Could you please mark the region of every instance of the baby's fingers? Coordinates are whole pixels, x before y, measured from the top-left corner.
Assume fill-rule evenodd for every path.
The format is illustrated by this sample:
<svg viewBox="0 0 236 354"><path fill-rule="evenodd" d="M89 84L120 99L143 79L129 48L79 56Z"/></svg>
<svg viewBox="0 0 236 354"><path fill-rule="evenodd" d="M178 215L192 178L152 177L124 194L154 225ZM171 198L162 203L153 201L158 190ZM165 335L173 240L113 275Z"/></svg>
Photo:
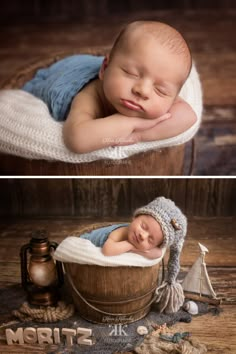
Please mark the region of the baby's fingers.
<svg viewBox="0 0 236 354"><path fill-rule="evenodd" d="M161 116L156 119L155 118L156 123L159 123L165 120L170 118L171 117L171 113L167 112L169 113L165 113L165 114Z"/></svg>

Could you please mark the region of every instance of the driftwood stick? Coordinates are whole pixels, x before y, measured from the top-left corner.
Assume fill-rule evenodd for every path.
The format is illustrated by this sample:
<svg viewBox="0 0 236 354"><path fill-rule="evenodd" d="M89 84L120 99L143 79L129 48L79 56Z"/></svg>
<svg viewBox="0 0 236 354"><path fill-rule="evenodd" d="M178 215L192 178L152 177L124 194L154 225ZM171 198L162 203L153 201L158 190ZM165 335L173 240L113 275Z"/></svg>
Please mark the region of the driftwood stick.
<svg viewBox="0 0 236 354"><path fill-rule="evenodd" d="M210 304L217 305L217 306L221 304L222 300L221 298L217 299L218 298L209 298L205 296L201 296L196 294L192 294L190 293L184 292L185 298L197 301L205 302Z"/></svg>

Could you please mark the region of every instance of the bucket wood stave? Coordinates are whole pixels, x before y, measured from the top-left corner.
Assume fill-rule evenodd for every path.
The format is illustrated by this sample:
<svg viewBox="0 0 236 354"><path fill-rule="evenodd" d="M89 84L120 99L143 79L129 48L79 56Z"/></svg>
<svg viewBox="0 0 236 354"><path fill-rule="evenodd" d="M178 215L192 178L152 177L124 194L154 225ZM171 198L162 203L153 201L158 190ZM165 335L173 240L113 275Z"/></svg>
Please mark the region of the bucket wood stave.
<svg viewBox="0 0 236 354"><path fill-rule="evenodd" d="M94 265L84 265L73 263L65 263L64 265L73 299L76 306L81 316L87 320L96 323L130 323L138 320L146 316L150 310L152 302L153 302L158 281L159 263L150 267L135 267L131 266L113 267L106 267Z"/></svg>
<svg viewBox="0 0 236 354"><path fill-rule="evenodd" d="M108 175L115 176L146 175L150 176L173 175L183 175L184 165L185 144L139 153L128 158L120 160L102 160L86 163L69 163L60 161L32 160L16 156L4 154L0 154L0 173L3 175L68 175ZM94 47L92 48L78 48L74 51L57 53L49 57L38 60L24 68L18 71L3 84L2 89L19 89L28 81L33 77L37 70L48 66L67 56L75 54L81 54L104 55L109 51L109 47Z"/></svg>

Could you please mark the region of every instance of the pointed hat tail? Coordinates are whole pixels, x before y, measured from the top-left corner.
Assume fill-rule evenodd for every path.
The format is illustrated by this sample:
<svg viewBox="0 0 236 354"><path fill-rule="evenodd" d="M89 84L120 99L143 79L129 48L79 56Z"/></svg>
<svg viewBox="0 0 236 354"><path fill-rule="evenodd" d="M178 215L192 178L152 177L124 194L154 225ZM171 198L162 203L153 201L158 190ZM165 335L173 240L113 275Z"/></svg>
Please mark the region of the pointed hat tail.
<svg viewBox="0 0 236 354"><path fill-rule="evenodd" d="M181 284L175 282L171 284L167 283L169 282L164 282L161 286L156 289L156 294L157 296L156 301L158 304L160 312L170 313L174 313L178 311L181 306L183 305L185 297L184 296L183 290Z"/></svg>

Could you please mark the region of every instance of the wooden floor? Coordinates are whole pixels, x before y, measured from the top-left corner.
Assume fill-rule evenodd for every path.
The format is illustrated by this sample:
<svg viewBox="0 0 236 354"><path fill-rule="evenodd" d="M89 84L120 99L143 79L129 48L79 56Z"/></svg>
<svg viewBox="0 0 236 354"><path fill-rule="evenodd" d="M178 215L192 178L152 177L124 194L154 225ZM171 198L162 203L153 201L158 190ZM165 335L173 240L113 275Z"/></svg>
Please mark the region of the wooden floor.
<svg viewBox="0 0 236 354"><path fill-rule="evenodd" d="M125 17L114 16L107 18L101 18L87 24L54 24L32 25L2 26L0 33L0 85L12 74L20 68L24 67L41 57L47 57L56 52L76 50L75 48L101 46L110 46L115 36L124 23L137 19L152 19L164 21L174 26L183 33L190 45L196 65L200 74L204 96L204 102L203 123L195 139L196 157L193 171L193 175L236 175L236 72L235 68L236 56L236 43L235 39L236 27L236 11L194 11L182 12L177 11L159 11L148 13L129 14ZM189 144L186 155L186 165L189 166L190 154ZM188 173L187 166L184 174Z"/></svg>
<svg viewBox="0 0 236 354"><path fill-rule="evenodd" d="M185 274L198 256L198 242L200 242L208 248L210 252L206 257L206 261L210 278L216 294L224 299L221 306L222 311L219 316L214 316L209 314L193 318L192 322L188 324L184 323L179 323L174 326L175 330L190 331L193 337L197 338L208 346L209 353L222 354L236 353L236 256L235 258L236 246L235 232L236 224L236 218L229 217L215 218L198 218L196 217L189 220L188 234L181 257L181 278ZM32 230L40 228L45 228L48 232L51 240L59 242L67 236L75 233L79 225L86 225L98 221L75 219L70 219L43 219L5 220L1 222L0 237L0 291L12 285L20 283L20 270L19 251L21 246L29 241ZM0 354L13 353L19 354L36 352L39 353L47 353L44 349L39 347L19 346L15 345L10 347L5 344L4 329L0 327ZM7 323L13 319L9 314L0 320Z"/></svg>

